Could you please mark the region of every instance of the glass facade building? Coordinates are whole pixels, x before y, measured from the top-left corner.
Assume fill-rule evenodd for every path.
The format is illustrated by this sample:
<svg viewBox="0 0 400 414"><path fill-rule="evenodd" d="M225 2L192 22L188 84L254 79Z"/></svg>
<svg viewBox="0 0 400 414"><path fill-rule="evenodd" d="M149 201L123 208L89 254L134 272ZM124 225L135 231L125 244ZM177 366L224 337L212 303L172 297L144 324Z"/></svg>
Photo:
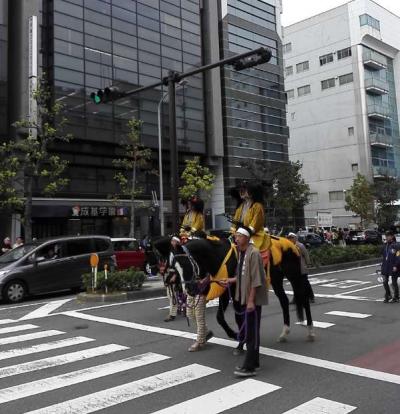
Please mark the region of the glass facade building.
<svg viewBox="0 0 400 414"><path fill-rule="evenodd" d="M73 199L87 211L86 207L104 207L104 203L86 201L100 199L105 200L119 192L114 178L115 170L112 161L124 154L119 144L126 133L128 120L134 118L143 121L141 138L144 145L155 150L158 146L157 106L166 89L157 88L104 105L95 105L90 99L90 93L111 85L117 86L125 92L157 82L171 70L182 72L202 64L202 51L199 0L43 0L41 4L43 71L47 73L54 90L55 100L64 103L69 124L68 128L75 138L69 143L58 144L56 149L69 163L67 174L70 183L56 197ZM186 87L177 89L177 135L181 169L185 158L189 155L204 155L206 151L204 123L203 75L198 75L191 77ZM128 227L126 217L101 217L95 209L94 217L83 217L79 220L59 220L63 227L51 225L45 218L35 220L42 235L50 235L55 232L85 233L91 232L125 236ZM157 214L150 210L153 190L159 193L158 176L144 173L140 178L140 185L144 190L141 199L146 207L138 211L137 228L145 227L140 216L157 218ZM162 122L162 145L164 156L164 183L169 184L168 98L164 100ZM158 156L154 150L153 162L156 169ZM169 185L165 185L165 198L169 197ZM40 196L40 187L35 195Z"/></svg>
<svg viewBox="0 0 400 414"><path fill-rule="evenodd" d="M225 188L232 188L241 180L249 178L241 165L245 161L263 160L271 163L288 161L288 129L286 125L286 100L284 89L281 40L278 34L279 26L276 15L281 12L274 4L259 0L228 0L226 6L227 14L222 18L221 50L224 58L263 46L271 49L272 57L268 63L252 68L240 71L236 71L229 67L223 69L223 82L224 137L225 145L224 170ZM225 202L227 211L233 210L235 205L228 192Z"/></svg>
<svg viewBox="0 0 400 414"><path fill-rule="evenodd" d="M8 67L7 69L8 61L7 54L8 44L7 40L8 38L7 23L8 19L8 2L5 0L0 0L0 141L6 137L8 133L7 127L8 123L8 105L7 94L8 96L7 87L7 79Z"/></svg>

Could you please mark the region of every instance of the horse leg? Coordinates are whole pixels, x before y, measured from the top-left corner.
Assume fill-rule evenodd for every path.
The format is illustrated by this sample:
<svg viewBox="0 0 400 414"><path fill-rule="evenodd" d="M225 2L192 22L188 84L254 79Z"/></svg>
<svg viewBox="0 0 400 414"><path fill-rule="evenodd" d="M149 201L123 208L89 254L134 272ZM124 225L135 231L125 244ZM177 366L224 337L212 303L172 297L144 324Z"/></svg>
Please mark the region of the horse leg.
<svg viewBox="0 0 400 414"><path fill-rule="evenodd" d="M270 272L271 278L271 283L275 294L278 298L283 313L283 317L284 325L281 333L277 340L280 342L286 342L288 335L290 331L290 322L289 305L289 301L283 287L283 280L284 276L281 270L274 266L271 266Z"/></svg>
<svg viewBox="0 0 400 414"><path fill-rule="evenodd" d="M217 314L217 321L226 333L229 338L237 340L237 333L234 331L232 329L228 324L225 319L225 312L229 304L230 295L229 294L228 290L224 290L226 291L219 297L219 302ZM236 317L236 312L235 314L235 319Z"/></svg>
<svg viewBox="0 0 400 414"><path fill-rule="evenodd" d="M296 307L297 318L299 322L304 322L304 310L305 306L306 296L305 285L304 285L302 276L299 274L287 274L286 276L293 288Z"/></svg>

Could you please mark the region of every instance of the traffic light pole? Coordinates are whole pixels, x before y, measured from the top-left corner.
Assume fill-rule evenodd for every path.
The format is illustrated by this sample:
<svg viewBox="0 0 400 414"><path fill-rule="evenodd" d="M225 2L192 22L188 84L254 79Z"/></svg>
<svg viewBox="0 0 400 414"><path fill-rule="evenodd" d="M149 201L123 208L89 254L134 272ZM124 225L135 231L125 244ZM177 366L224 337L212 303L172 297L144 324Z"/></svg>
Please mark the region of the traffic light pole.
<svg viewBox="0 0 400 414"><path fill-rule="evenodd" d="M176 72L170 71L168 76L169 116L169 129L170 151L170 156L171 164L170 172L172 212L172 229L174 233L178 231L179 225L179 201L178 184L179 180L178 173L178 153L177 148L176 125L176 107L175 100L176 96L175 94Z"/></svg>
<svg viewBox="0 0 400 414"><path fill-rule="evenodd" d="M177 232L179 228L179 212L178 173L178 153L177 148L176 125L175 88L175 84L187 77L195 75L217 67L221 67L225 65L233 65L236 70L240 70L258 65L269 61L271 57L271 53L268 48L261 47L254 50L243 53L211 64L205 65L185 73L181 73L170 71L167 77L156 83L152 84L126 92L119 92L117 88L113 87L114 90L108 89L109 100L113 101L164 85L168 86L169 102L169 130L171 167L170 171L171 175L171 190L172 212L172 231ZM102 103L101 98L103 95L103 91L99 90L101 93L100 101L96 101L96 94L92 92L91 97L95 103ZM258 55L258 59L251 58Z"/></svg>

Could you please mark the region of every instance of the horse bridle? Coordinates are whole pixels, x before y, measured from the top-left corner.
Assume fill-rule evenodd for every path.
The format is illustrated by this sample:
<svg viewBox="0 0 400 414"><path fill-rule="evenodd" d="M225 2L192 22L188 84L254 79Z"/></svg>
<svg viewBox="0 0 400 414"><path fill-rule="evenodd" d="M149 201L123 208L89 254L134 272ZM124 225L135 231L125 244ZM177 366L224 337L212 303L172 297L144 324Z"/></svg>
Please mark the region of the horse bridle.
<svg viewBox="0 0 400 414"><path fill-rule="evenodd" d="M194 259L189 250L185 245L181 245L182 249L184 252L184 254L180 254L174 255L176 257L183 256L187 257L192 267L192 280L188 282L185 281L185 283L190 283L195 281L199 279L200 273L200 268L196 260Z"/></svg>

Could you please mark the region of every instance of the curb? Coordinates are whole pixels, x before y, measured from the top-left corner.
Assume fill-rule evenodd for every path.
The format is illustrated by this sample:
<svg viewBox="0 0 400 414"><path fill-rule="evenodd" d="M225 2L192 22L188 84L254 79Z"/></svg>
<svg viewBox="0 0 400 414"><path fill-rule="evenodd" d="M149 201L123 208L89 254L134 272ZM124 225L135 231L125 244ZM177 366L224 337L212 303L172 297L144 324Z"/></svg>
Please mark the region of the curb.
<svg viewBox="0 0 400 414"><path fill-rule="evenodd" d="M376 258L361 260L352 262L338 263L338 264L322 266L313 268L309 268L309 275L326 272L338 270L343 270L350 269L355 267L359 267L378 264L380 263L381 259L379 256L378 258Z"/></svg>

